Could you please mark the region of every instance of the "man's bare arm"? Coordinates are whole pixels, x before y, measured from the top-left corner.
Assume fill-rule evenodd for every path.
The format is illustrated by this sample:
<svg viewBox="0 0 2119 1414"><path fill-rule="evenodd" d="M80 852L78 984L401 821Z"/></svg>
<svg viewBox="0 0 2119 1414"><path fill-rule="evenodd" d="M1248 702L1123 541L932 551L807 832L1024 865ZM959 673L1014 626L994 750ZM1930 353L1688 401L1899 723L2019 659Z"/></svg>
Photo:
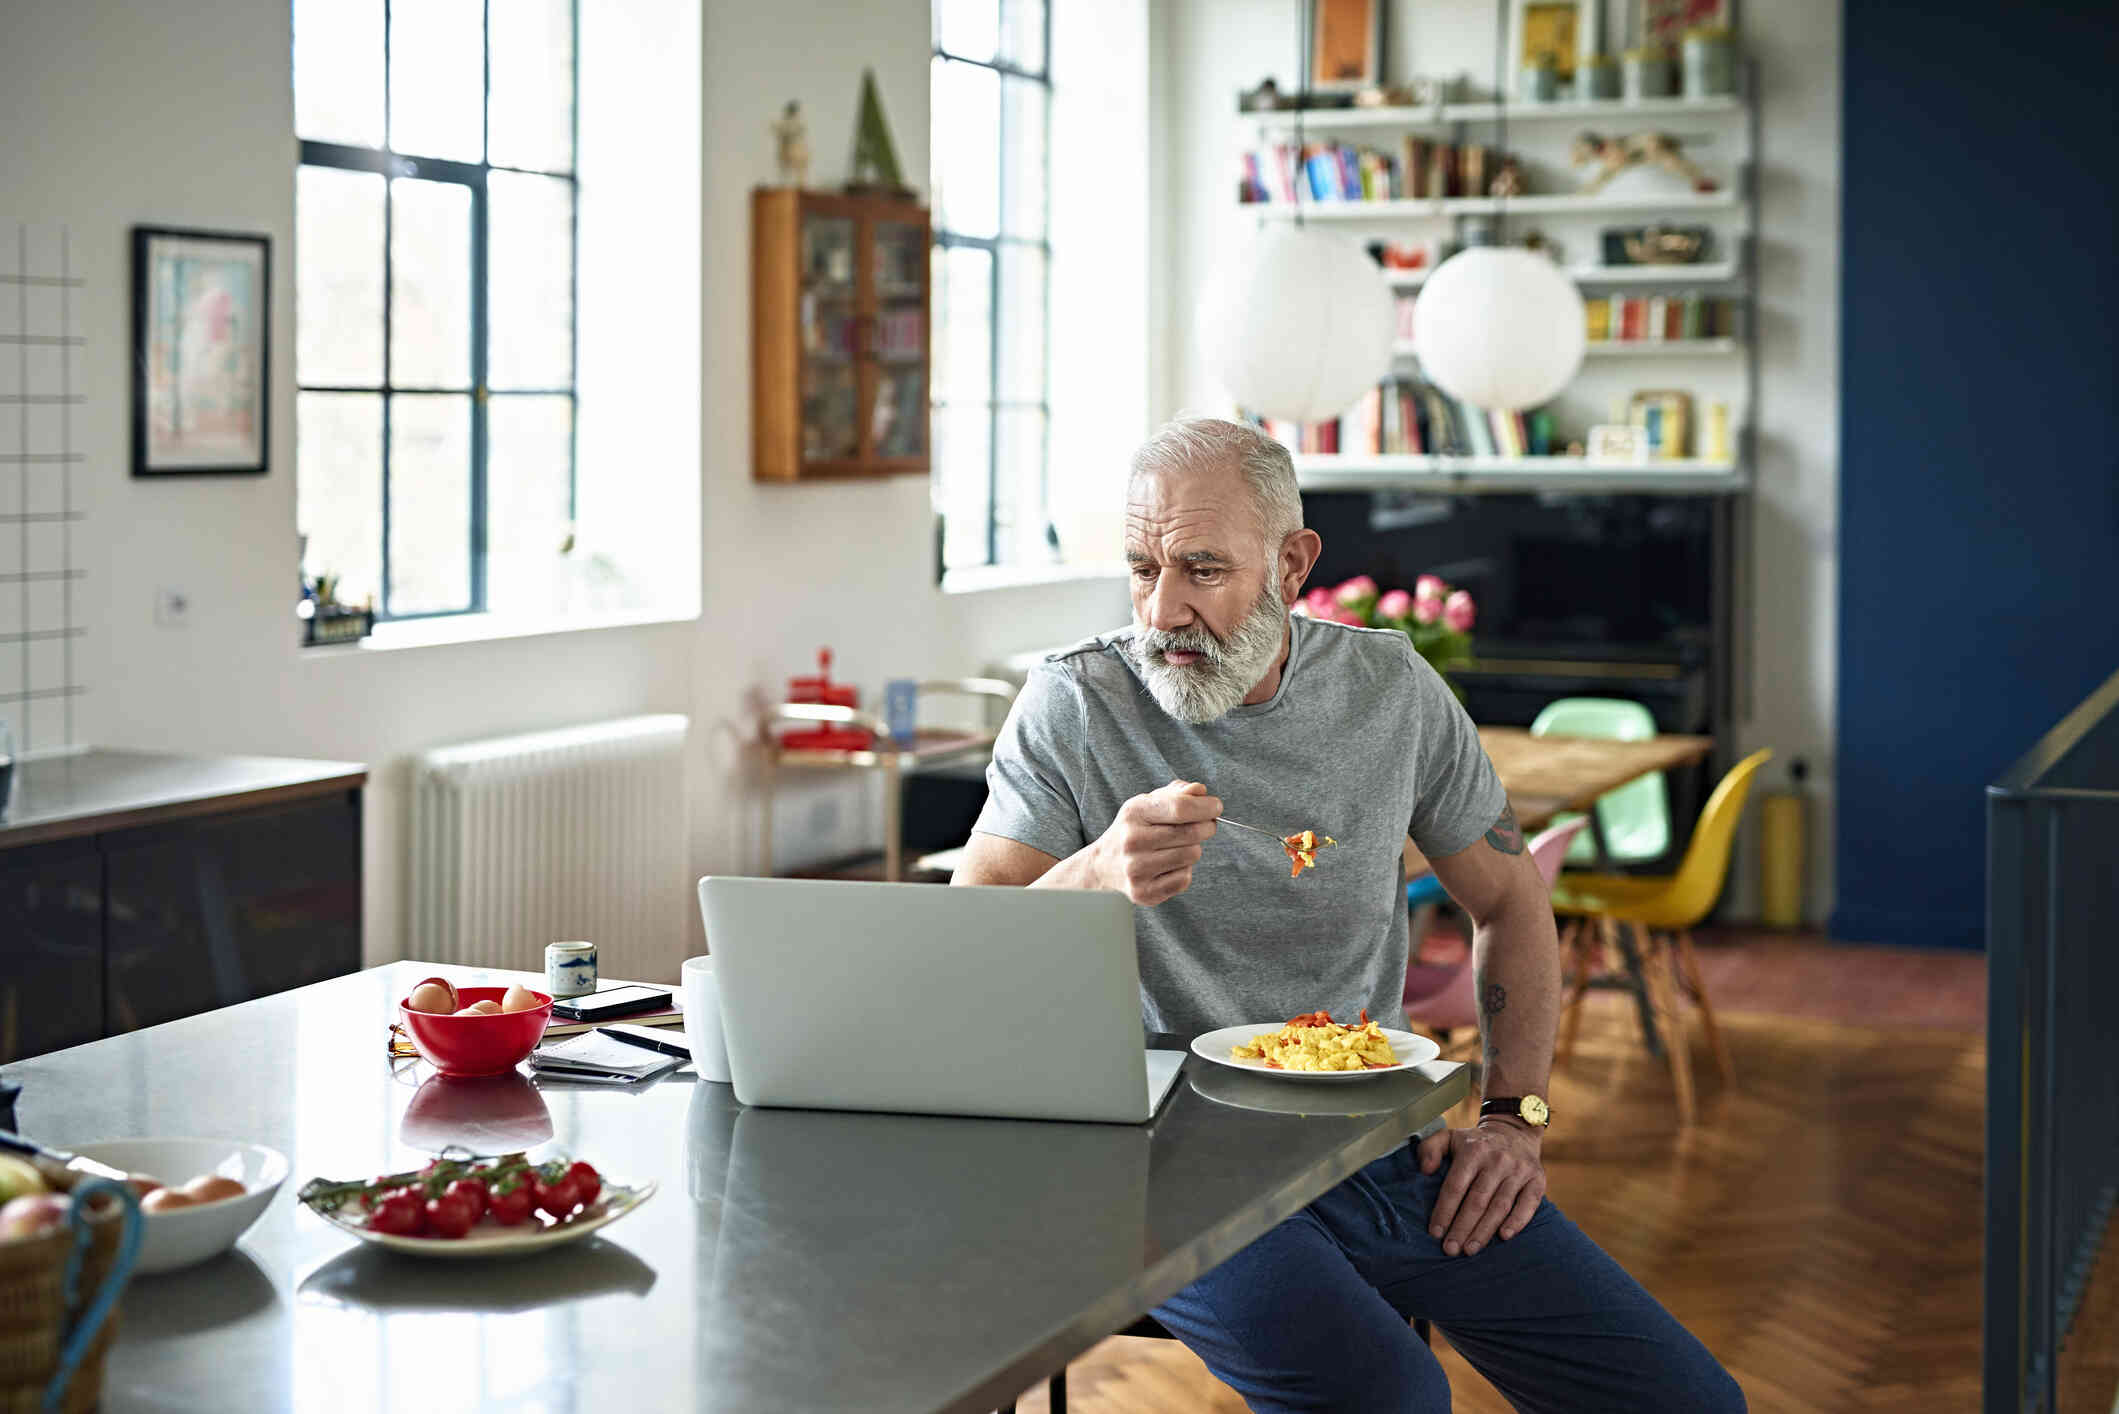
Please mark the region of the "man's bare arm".
<svg viewBox="0 0 2119 1414"><path fill-rule="evenodd" d="M952 884L1018 886L1117 891L1143 906L1152 906L1188 889L1205 840L1214 835L1222 804L1197 783L1173 782L1159 790L1129 799L1105 834L1063 860L1006 837L973 832L964 865L952 876Z"/></svg>
<svg viewBox="0 0 2119 1414"><path fill-rule="evenodd" d="M1560 993L1558 946L1549 894L1528 855L1512 809L1507 808L1481 839L1453 856L1431 862L1437 876L1451 897L1473 920L1475 982L1485 1061L1484 1094L1492 1095L1546 1094L1549 1081Z"/></svg>
<svg viewBox="0 0 2119 1414"><path fill-rule="evenodd" d="M1475 983L1485 1054L1484 1095L1544 1094L1549 1080L1559 994L1558 948L1549 895L1528 855L1512 810L1505 808L1481 840L1452 856L1432 861L1438 879L1474 922ZM1484 1117L1471 1129L1439 1132L1420 1143L1421 1170L1435 1173L1447 1157L1451 1169L1436 1197L1428 1229L1448 1256L1477 1254L1493 1238L1511 1239L1533 1219L1546 1188L1539 1152L1543 1132L1513 1117Z"/></svg>

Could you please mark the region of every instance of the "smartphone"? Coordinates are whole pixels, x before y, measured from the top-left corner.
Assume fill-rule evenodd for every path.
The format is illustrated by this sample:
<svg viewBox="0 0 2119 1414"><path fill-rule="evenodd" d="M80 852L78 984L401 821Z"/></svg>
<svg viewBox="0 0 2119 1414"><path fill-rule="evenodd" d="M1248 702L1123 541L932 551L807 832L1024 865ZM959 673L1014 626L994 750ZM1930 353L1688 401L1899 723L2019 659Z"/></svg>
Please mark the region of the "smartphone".
<svg viewBox="0 0 2119 1414"><path fill-rule="evenodd" d="M646 1011L668 1009L671 999L671 990L640 984L633 984L578 997L555 1000L552 1006L553 1015L569 1021L602 1021Z"/></svg>

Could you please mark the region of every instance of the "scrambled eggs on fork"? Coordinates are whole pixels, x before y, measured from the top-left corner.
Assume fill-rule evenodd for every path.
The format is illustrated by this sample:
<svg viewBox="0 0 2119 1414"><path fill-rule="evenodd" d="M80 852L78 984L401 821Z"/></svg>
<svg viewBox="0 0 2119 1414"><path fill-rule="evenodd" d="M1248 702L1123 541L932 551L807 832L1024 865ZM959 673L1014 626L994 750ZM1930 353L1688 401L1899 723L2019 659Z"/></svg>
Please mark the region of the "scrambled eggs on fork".
<svg viewBox="0 0 2119 1414"><path fill-rule="evenodd" d="M1258 1035L1248 1044L1233 1046L1230 1052L1235 1059L1262 1060L1267 1068L1295 1071L1353 1071L1390 1067L1398 1063L1389 1041L1363 1008L1360 1014L1361 1024L1356 1028L1333 1022L1326 1010L1294 1017L1277 1032Z"/></svg>

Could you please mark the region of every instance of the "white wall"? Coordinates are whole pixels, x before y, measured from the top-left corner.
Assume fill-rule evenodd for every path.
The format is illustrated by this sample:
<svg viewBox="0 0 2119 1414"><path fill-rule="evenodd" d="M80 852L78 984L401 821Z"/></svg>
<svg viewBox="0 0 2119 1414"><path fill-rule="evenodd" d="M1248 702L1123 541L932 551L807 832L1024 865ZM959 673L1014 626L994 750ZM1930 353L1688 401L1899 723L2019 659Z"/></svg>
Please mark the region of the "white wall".
<svg viewBox="0 0 2119 1414"><path fill-rule="evenodd" d="M928 167L928 0L821 0L802 6L713 5L705 24L706 185L705 604L693 674L696 735L705 738L709 786L696 800L693 858L701 873L754 867L758 818L739 747L761 690L776 698L782 677L806 669L817 645L836 648L835 675L869 686L894 676L963 675L1009 652L1067 641L1126 620L1124 586L1111 580L944 596L934 587L934 524L927 479L913 476L863 485L760 485L749 478L748 193L753 185L777 180L767 125L788 99L799 99L811 134L813 186L843 181L864 64L873 68L907 182L924 190ZM838 854L874 836L875 805L858 793L786 791L778 856Z"/></svg>
<svg viewBox="0 0 2119 1414"><path fill-rule="evenodd" d="M1793 0L1746 16L1746 42L1759 61L1762 80L1761 181L1759 463L1744 534L1738 751L1769 745L1779 753L1770 780L1792 755L1803 755L1812 766L1809 916L1822 921L1831 905L1830 786L1834 681L1837 503L1840 12L1836 0ZM1233 215L1236 94L1270 73L1288 90L1298 66L1297 7L1284 0L1156 0L1152 31L1157 75L1155 189L1170 194L1151 236L1163 343L1154 356L1156 416L1226 407L1192 331L1196 296L1239 219ZM1480 0L1397 0L1388 10L1387 76L1465 76L1483 92L1492 87L1495 7ZM1755 907L1755 845L1741 839L1730 904L1739 917ZM1616 16L1607 14L1607 48L1621 48Z"/></svg>
<svg viewBox="0 0 2119 1414"><path fill-rule="evenodd" d="M818 184L837 182L850 141L861 64L875 63L903 162L915 181L925 177L927 11L924 0L767 6L714 3L704 17L704 250L698 285L676 271L674 289L700 288L705 372L700 394L703 612L700 621L398 651L299 652L294 634L293 167L287 0L222 0L211 6L79 0L65 5L9 6L0 69L0 218L70 227L77 268L91 281L76 309L89 342L80 366L96 401L76 417L78 496L90 515L74 539L83 566L79 741L198 753L262 753L368 761L373 771L366 832L365 951L371 962L399 955L404 943L405 756L435 744L640 712L691 711L702 762L692 852L699 871L741 869L755 859L756 805L738 761L750 703L772 698L821 642L838 647L843 675L870 687L890 676L968 672L1007 652L1073 638L1123 620L1124 591L1112 582L945 598L932 583L932 529L923 477L865 486L758 487L748 479L748 187L773 175L767 123L787 97L801 98L811 120ZM128 229L137 222L267 233L273 238L272 473L263 477L136 481L127 476ZM872 814L836 794L808 806L820 847L863 843L878 833ZM151 611L157 587L183 588L193 603L188 627L157 628Z"/></svg>

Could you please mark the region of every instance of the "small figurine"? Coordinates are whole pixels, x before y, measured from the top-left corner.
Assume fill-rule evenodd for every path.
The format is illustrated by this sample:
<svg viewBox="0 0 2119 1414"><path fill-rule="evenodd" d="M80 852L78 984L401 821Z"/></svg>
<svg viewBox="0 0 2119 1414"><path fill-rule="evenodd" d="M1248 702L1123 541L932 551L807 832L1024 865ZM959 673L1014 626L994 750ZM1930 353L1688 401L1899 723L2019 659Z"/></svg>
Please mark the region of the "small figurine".
<svg viewBox="0 0 2119 1414"><path fill-rule="evenodd" d="M1649 132L1608 139L1586 130L1574 139L1569 160L1576 166L1594 163L1597 169L1579 189L1579 194L1594 194L1620 173L1634 166L1656 166L1680 176L1695 192L1714 192L1718 185L1681 153L1678 140L1664 133Z"/></svg>
<svg viewBox="0 0 2119 1414"><path fill-rule="evenodd" d="M1489 185L1488 195L1497 198L1525 195L1525 183L1518 159L1513 155L1506 155L1501 160L1498 168Z"/></svg>
<svg viewBox="0 0 2119 1414"><path fill-rule="evenodd" d="M1239 93L1239 112L1262 112L1279 110L1291 106L1279 90L1274 79L1268 75L1255 89L1243 91Z"/></svg>
<svg viewBox="0 0 2119 1414"><path fill-rule="evenodd" d="M782 183L799 189L806 185L810 154L806 125L800 113L798 100L788 100L781 117L769 125L777 143L777 160Z"/></svg>

